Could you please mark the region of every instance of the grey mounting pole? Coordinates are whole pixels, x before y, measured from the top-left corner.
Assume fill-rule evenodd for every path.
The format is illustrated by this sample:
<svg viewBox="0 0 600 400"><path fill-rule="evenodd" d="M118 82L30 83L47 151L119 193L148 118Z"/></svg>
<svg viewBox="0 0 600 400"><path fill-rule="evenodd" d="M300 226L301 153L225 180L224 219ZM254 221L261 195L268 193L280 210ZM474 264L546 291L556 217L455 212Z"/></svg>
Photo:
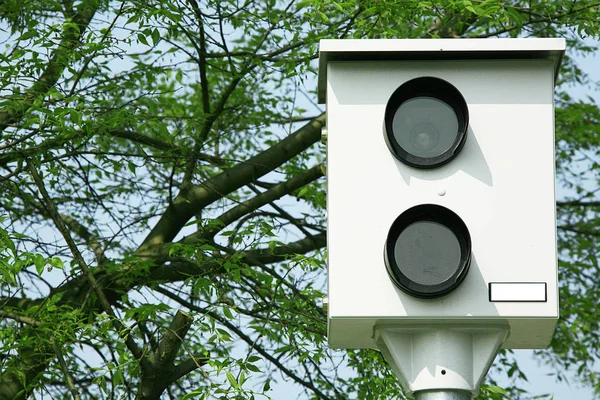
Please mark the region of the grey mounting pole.
<svg viewBox="0 0 600 400"><path fill-rule="evenodd" d="M454 324L448 321L442 323L419 324L414 322L402 324L395 323L389 324L381 323L374 326L374 338L377 346L390 366L391 366L407 394L412 394L416 400L470 400L479 391L479 387L508 333L508 326L501 324Z"/></svg>
<svg viewBox="0 0 600 400"><path fill-rule="evenodd" d="M433 390L431 391L428 390L424 391L414 392L415 400L472 400L472 394L470 391L460 390Z"/></svg>

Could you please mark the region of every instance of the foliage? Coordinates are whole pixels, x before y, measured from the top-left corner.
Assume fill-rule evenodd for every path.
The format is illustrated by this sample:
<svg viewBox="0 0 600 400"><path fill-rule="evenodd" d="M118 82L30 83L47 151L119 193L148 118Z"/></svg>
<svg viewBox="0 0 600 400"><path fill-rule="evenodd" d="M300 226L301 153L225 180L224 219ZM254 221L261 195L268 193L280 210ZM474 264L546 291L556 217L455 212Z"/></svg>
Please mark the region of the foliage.
<svg viewBox="0 0 600 400"><path fill-rule="evenodd" d="M324 294L325 228L324 146L318 143L325 118L315 100L315 62L320 38L566 37L572 50L587 54L596 50L585 38L599 38L600 2L555 0L523 1L456 0L436 1L382 0L224 1L0 0L4 49L0 55L0 201L3 218L0 233L0 400L47 396L54 399L75 398L269 399L275 381L294 383L305 399L400 399L405 397L379 354L372 351L332 351L327 348L325 317L319 302ZM565 367L574 367L582 381L600 391L600 378L592 367L600 352L597 275L599 136L600 117L597 103L568 97L569 85L590 83L570 58L566 58L557 95L557 172L563 192L558 206L562 315L551 349L539 352L540 359L555 365L559 379ZM493 384L483 387L480 399L525 398L516 385L502 390ZM509 352L502 354L497 365L510 376L525 378Z"/></svg>

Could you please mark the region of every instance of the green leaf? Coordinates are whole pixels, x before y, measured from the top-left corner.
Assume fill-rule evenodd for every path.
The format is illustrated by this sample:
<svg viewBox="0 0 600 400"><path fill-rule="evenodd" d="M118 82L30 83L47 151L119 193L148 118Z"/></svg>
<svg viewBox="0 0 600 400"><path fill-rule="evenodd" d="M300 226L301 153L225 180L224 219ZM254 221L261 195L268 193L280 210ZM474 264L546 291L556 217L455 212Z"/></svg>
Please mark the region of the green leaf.
<svg viewBox="0 0 600 400"><path fill-rule="evenodd" d="M264 386L263 384L263 392L265 392L269 391L271 387L270 384L270 379L268 379L265 382Z"/></svg>
<svg viewBox="0 0 600 400"><path fill-rule="evenodd" d="M137 36L139 41L143 44L148 46L150 44L147 41L146 36L142 33L138 33Z"/></svg>
<svg viewBox="0 0 600 400"><path fill-rule="evenodd" d="M37 36L38 34L38 32L34 30L30 30L32 31L28 31L21 35L17 40L21 40L21 41L25 40L30 39Z"/></svg>
<svg viewBox="0 0 600 400"><path fill-rule="evenodd" d="M239 386L239 385L236 379L231 372L227 371L226 370L226 375L227 379L231 386L237 389Z"/></svg>
<svg viewBox="0 0 600 400"><path fill-rule="evenodd" d="M314 0L304 0L297 3L296 8L299 10L303 8L307 7L313 4L314 2Z"/></svg>
<svg viewBox="0 0 600 400"><path fill-rule="evenodd" d="M152 38L154 45L157 45L159 42L161 38L159 31L155 28L152 32Z"/></svg>
<svg viewBox="0 0 600 400"><path fill-rule="evenodd" d="M62 260L58 257L53 257L49 259L48 258L48 263L53 267L59 269L64 269L64 265Z"/></svg>
<svg viewBox="0 0 600 400"><path fill-rule="evenodd" d="M234 317L229 307L223 307L223 312L226 317L230 319L233 319Z"/></svg>
<svg viewBox="0 0 600 400"><path fill-rule="evenodd" d="M46 264L46 260L41 255L37 254L36 254L32 256L35 267L37 272L39 276L41 276L44 270L44 268Z"/></svg>
<svg viewBox="0 0 600 400"><path fill-rule="evenodd" d="M78 125L81 124L82 120L82 114L79 112L73 109L70 109L69 112L70 119L76 124Z"/></svg>
<svg viewBox="0 0 600 400"><path fill-rule="evenodd" d="M246 368L251 371L253 372L257 372L258 373L262 372L256 365L252 364L246 364Z"/></svg>
<svg viewBox="0 0 600 400"><path fill-rule="evenodd" d="M128 165L128 169L135 175L136 174L136 170L137 166L132 162L128 162L127 165Z"/></svg>
<svg viewBox="0 0 600 400"><path fill-rule="evenodd" d="M203 392L202 390L195 390L191 392L186 394L182 397L182 400L188 400L198 396L202 396Z"/></svg>

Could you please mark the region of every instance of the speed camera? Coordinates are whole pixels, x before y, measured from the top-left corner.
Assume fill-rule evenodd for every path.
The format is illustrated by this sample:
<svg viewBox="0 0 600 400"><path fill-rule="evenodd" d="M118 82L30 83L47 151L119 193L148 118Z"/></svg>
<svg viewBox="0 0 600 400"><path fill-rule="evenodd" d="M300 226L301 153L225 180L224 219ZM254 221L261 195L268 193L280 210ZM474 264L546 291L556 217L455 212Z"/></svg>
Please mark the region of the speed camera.
<svg viewBox="0 0 600 400"><path fill-rule="evenodd" d="M565 45L562 39L430 39L422 40L321 40L319 68L319 99L327 107L328 251L328 343L335 348L376 348L374 330L377 325L416 326L423 323L480 326L492 325L507 326L508 336L503 343L504 348L539 348L549 345L558 316L557 252L556 248L553 93L556 76Z"/></svg>

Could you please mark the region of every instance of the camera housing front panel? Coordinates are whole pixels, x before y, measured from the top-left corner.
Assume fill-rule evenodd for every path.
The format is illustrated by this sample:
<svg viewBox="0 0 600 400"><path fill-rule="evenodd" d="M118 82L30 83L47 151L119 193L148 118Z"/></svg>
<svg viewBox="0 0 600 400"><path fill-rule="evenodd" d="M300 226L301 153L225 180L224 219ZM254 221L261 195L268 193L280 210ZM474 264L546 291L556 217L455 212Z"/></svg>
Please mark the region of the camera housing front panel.
<svg viewBox="0 0 600 400"><path fill-rule="evenodd" d="M530 59L516 59L506 53L506 58L464 59L458 53L455 59L436 60L424 59L385 60L380 55L373 60L328 60L326 85L328 144L328 234L329 342L332 347L345 348L375 347L372 337L374 324L405 324L446 322L475 324L504 323L510 326L510 335L504 346L508 348L536 348L548 346L558 314L557 254L556 250L553 87L557 61L545 53ZM392 224L406 210L427 204L443 207L458 215L468 229L471 242L470 266L463 280L447 293L435 298L421 298L401 289L391 278L384 259L384 247ZM384 116L390 97L402 84L422 77L430 77L444 80L456 88L466 101L469 115L466 141L458 153L448 162L434 168L413 167L397 159L386 144ZM535 284L536 291L543 283L546 291L545 301L521 301L528 296L510 299L511 283ZM499 293L508 301L491 301L490 284ZM444 44L454 40L439 40Z"/></svg>

